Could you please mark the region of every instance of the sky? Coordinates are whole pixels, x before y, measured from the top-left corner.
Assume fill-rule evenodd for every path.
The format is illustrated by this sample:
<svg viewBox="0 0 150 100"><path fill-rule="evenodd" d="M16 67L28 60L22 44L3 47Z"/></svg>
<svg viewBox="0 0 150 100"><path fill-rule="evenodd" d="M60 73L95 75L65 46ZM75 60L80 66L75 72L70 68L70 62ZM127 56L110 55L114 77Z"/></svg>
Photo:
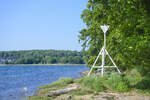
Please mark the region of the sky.
<svg viewBox="0 0 150 100"><path fill-rule="evenodd" d="M21 50L45 49L67 50L75 50L80 51L81 49L81 44L79 44L78 39L79 31L84 28L86 27L82 20L80 16L82 12L86 7L88 0L0 0L0 51Z"/></svg>

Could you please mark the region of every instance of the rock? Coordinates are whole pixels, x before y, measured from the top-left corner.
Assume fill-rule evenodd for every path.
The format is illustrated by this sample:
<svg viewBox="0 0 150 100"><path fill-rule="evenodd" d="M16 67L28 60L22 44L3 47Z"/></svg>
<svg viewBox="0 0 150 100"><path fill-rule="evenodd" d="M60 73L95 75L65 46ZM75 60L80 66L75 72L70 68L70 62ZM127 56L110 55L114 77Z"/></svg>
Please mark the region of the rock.
<svg viewBox="0 0 150 100"><path fill-rule="evenodd" d="M72 95L69 95L67 98L67 100L71 100L72 99Z"/></svg>

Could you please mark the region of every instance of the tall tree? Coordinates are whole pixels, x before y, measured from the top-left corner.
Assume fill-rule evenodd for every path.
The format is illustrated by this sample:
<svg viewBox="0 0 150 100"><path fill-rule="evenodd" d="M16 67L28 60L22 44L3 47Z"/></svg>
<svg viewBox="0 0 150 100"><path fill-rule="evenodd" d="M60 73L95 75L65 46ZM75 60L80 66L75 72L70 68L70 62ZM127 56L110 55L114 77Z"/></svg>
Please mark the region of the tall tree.
<svg viewBox="0 0 150 100"><path fill-rule="evenodd" d="M87 28L85 28L80 31L79 40L82 44L83 50L85 50L85 59L87 63L87 64L91 65L94 61L103 44L103 33L101 29L100 30L100 26L106 24L110 25L110 28L107 33L107 47L106 47L117 64L122 70L130 69L136 67L140 70L143 75L149 73L150 71L150 52L149 54L150 48L150 5L150 1L148 0L89 0L87 6L87 8L82 12L81 19L82 17L84 23L86 23Z"/></svg>

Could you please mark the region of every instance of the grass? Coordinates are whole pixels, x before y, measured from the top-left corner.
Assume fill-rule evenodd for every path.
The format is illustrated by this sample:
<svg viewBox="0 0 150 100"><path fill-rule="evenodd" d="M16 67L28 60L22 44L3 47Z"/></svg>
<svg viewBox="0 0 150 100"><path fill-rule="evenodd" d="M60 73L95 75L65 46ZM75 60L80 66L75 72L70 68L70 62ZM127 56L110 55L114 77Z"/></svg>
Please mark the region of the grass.
<svg viewBox="0 0 150 100"><path fill-rule="evenodd" d="M87 90L83 89L82 90L76 91L72 91L68 94L74 95L78 95L79 96L84 95L93 94L95 92L91 90Z"/></svg>
<svg viewBox="0 0 150 100"><path fill-rule="evenodd" d="M135 91L135 89L138 93L147 94L145 95L150 95L150 80L149 76L146 76L142 77L139 72L135 69L133 69L125 73L125 76L122 76L117 73L107 74L106 73L103 77L99 76L90 76L88 77L86 76L79 79L78 82L81 86L82 87L90 89L93 91L100 92L108 89L116 92L128 92L132 90Z"/></svg>
<svg viewBox="0 0 150 100"><path fill-rule="evenodd" d="M61 78L61 79L48 85L45 85L38 88L41 89L51 88L58 87L56 88L67 86L69 84L73 83L74 82L72 78Z"/></svg>
<svg viewBox="0 0 150 100"><path fill-rule="evenodd" d="M98 76L99 77L89 76L90 77L85 76L87 77L83 77L78 80L78 82L82 87L86 87L94 91L99 92L100 92L106 89L106 88L103 84L103 79L105 78Z"/></svg>
<svg viewBox="0 0 150 100"><path fill-rule="evenodd" d="M129 82L130 86L134 87L138 82L142 80L142 76L140 74L136 69L132 69L132 70L126 72L125 74L126 76L125 77Z"/></svg>
<svg viewBox="0 0 150 100"><path fill-rule="evenodd" d="M41 86L39 89L40 89L39 93L42 94L47 94L49 90L50 91L60 89L61 89L69 84L73 83L74 82L72 78L61 78L61 79L48 85ZM93 94L94 92L94 91L87 89L83 88L80 90L76 91L72 91L68 94L72 95L76 95L80 96L84 95ZM53 97L49 97L46 95L42 95L44 96L35 96L29 97L29 100L52 100L56 97L51 98ZM71 98L73 99L71 100L83 100L81 99Z"/></svg>
<svg viewBox="0 0 150 100"><path fill-rule="evenodd" d="M79 79L78 83L83 87L86 87L94 91L99 92L103 91L107 89L109 89L119 92L128 92L130 90L129 87L129 83L127 79L122 77L118 74L114 73L116 74L108 75L106 75L102 77L100 76L95 77L95 76L84 77L80 79Z"/></svg>
<svg viewBox="0 0 150 100"><path fill-rule="evenodd" d="M129 86L130 88L128 80L126 78L122 77L118 74L114 73L116 74L114 74L107 78L104 82L105 83L107 88L111 89L118 92L128 92L129 90Z"/></svg>
<svg viewBox="0 0 150 100"><path fill-rule="evenodd" d="M91 95L98 95L100 91L101 92L107 90L111 90L117 92L128 92L132 90L137 92L138 93L143 94L150 95L150 78L148 77L144 77L140 76L139 72L136 72L138 71L134 69L129 72L126 72L124 77L118 74L119 73L106 74L102 77L103 76L88 76L82 77L75 81L73 79L69 78L63 78L59 80L48 85L42 86L38 89L43 89L38 93L45 94L49 92L47 91L50 91L64 88L65 87L69 85L67 84L71 84L75 82L77 85L78 83L81 88L81 89L77 91L72 91L67 94L74 96L73 97L73 99L70 100L81 100L79 99L75 99L74 97L78 96ZM52 100L56 97L52 98L45 96L33 96L32 98L31 96L29 100ZM64 100L68 100L66 99L61 99ZM113 99L114 98L110 99L113 100Z"/></svg>
<svg viewBox="0 0 150 100"><path fill-rule="evenodd" d="M146 95L150 96L150 90L146 89L148 90L143 90L137 89L136 91L137 93Z"/></svg>
<svg viewBox="0 0 150 100"><path fill-rule="evenodd" d="M28 100L53 100L55 97L41 96L31 96L33 97L29 97Z"/></svg>
<svg viewBox="0 0 150 100"><path fill-rule="evenodd" d="M86 100L81 98L76 99L78 98L67 99L69 98L65 98L60 100Z"/></svg>
<svg viewBox="0 0 150 100"><path fill-rule="evenodd" d="M73 83L74 82L72 78L61 78L61 79L48 85L46 85L39 87L39 91L40 89L39 93L42 94L47 94L49 90L50 91L51 91L59 89L64 87L68 85L69 84ZM30 99L28 100L52 100L56 97L55 96L51 97L45 96L33 96L28 98Z"/></svg>
<svg viewBox="0 0 150 100"><path fill-rule="evenodd" d="M127 72L126 74L125 72L126 76L125 77L129 82L130 87L138 93L148 95L150 95L150 77L149 79L150 76L141 76L141 75L136 69L132 69L132 70Z"/></svg>

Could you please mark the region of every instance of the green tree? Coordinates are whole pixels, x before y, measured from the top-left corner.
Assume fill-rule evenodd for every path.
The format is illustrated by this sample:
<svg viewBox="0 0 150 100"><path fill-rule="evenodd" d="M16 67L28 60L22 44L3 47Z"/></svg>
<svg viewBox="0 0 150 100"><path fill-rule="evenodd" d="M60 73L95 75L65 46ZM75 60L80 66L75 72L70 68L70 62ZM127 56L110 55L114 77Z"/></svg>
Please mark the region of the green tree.
<svg viewBox="0 0 150 100"><path fill-rule="evenodd" d="M8 60L5 60L4 64L5 62L5 64L9 64Z"/></svg>
<svg viewBox="0 0 150 100"><path fill-rule="evenodd" d="M150 52L149 54L150 48L150 17L150 1L148 0L89 0L87 6L87 7L83 12L81 16L81 17L86 24L87 28L85 28L80 31L79 40L82 44L83 50L86 51L85 54L85 59L87 64L91 65L94 61L103 44L103 33L101 29L100 30L100 26L106 24L110 25L110 27L107 33L107 49L108 51L114 59L118 66L123 70L131 69L132 68L137 67L142 74L148 74L150 71Z"/></svg>
<svg viewBox="0 0 150 100"><path fill-rule="evenodd" d="M63 64L68 63L72 64L76 64L78 63L77 56L80 56L82 61L83 61L82 56L82 52L73 51L57 50L22 50L20 51L0 51L0 59L2 59L0 62L0 63L4 63L3 59L12 59L10 62L7 63L12 64L53 64L58 63ZM70 56L72 56L72 60L68 61Z"/></svg>

